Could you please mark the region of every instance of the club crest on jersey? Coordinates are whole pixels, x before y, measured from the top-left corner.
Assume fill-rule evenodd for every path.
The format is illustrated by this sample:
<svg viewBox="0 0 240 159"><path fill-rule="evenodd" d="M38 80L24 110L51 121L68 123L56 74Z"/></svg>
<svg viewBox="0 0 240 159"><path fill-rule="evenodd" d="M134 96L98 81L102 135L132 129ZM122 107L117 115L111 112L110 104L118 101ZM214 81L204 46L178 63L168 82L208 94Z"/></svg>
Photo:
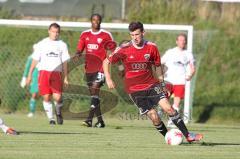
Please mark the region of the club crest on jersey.
<svg viewBox="0 0 240 159"><path fill-rule="evenodd" d="M132 59L135 57L132 55L131 54L129 58Z"/></svg>
<svg viewBox="0 0 240 159"><path fill-rule="evenodd" d="M101 43L103 39L99 38L97 38L97 42L100 43Z"/></svg>
<svg viewBox="0 0 240 159"><path fill-rule="evenodd" d="M148 60L150 59L150 54L145 54L144 57L147 61Z"/></svg>
<svg viewBox="0 0 240 159"><path fill-rule="evenodd" d="M89 41L89 37L87 37L86 40Z"/></svg>

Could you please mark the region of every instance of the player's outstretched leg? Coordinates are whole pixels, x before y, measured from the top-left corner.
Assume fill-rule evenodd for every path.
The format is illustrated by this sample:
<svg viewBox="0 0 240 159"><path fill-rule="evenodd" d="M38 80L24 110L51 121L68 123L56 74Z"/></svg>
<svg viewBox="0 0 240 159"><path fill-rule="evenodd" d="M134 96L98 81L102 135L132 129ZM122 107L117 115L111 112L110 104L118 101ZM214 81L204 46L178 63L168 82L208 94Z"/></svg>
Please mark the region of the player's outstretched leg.
<svg viewBox="0 0 240 159"><path fill-rule="evenodd" d="M175 125L176 125L186 138L186 139L188 142L199 141L203 138L203 135L202 134L198 134L190 133L189 132L184 122L180 116L180 115L177 111L173 109L166 98L164 98L159 101L159 104L163 109L169 116L169 117Z"/></svg>

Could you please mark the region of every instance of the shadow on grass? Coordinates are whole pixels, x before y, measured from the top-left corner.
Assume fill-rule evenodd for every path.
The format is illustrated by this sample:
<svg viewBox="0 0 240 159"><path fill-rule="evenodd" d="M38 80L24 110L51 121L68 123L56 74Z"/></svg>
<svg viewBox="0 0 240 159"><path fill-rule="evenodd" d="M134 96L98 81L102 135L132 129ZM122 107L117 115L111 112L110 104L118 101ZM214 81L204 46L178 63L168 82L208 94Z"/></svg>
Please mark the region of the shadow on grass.
<svg viewBox="0 0 240 159"><path fill-rule="evenodd" d="M224 107L225 105L218 103L211 103L213 104L206 105L204 109L199 116L198 121L197 119L196 123L205 123L210 119L215 108ZM232 106L233 107L237 107L237 109L239 105L237 104L233 104L235 103L231 104Z"/></svg>
<svg viewBox="0 0 240 159"><path fill-rule="evenodd" d="M44 131L46 132L38 131L19 131L20 135L23 134L35 134L50 135L48 134L55 135L99 135L96 133L87 133L73 132L48 132Z"/></svg>
<svg viewBox="0 0 240 159"><path fill-rule="evenodd" d="M184 142L180 145L187 146L197 145L200 146L240 146L240 143L223 143L209 142L198 142L192 143Z"/></svg>

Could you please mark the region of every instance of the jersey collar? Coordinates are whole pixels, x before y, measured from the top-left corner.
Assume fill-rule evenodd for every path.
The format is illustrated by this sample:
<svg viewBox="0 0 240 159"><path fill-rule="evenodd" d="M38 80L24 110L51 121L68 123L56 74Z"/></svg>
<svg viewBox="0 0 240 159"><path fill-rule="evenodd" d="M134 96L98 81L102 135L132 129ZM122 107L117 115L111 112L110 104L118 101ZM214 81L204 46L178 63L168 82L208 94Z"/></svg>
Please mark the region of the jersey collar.
<svg viewBox="0 0 240 159"><path fill-rule="evenodd" d="M147 42L145 39L142 46L140 46L140 47L135 44L133 40L131 41L133 45L136 49L142 49Z"/></svg>
<svg viewBox="0 0 240 159"><path fill-rule="evenodd" d="M102 29L101 29L97 32L93 32L92 29L90 30L92 34L96 35L102 32Z"/></svg>

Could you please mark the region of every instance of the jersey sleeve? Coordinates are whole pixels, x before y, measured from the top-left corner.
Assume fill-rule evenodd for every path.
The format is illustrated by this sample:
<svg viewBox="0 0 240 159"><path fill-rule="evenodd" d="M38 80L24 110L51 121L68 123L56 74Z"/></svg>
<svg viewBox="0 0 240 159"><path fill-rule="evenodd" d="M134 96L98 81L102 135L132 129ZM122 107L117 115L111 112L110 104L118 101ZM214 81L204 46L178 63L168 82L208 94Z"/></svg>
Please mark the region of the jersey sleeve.
<svg viewBox="0 0 240 159"><path fill-rule="evenodd" d="M109 62L114 64L117 63L119 60L120 62L123 58L123 49L119 47L117 47L114 51L113 53L108 56L108 60L111 61Z"/></svg>
<svg viewBox="0 0 240 159"><path fill-rule="evenodd" d="M107 40L113 41L114 40L112 35L109 31L107 38Z"/></svg>
<svg viewBox="0 0 240 159"><path fill-rule="evenodd" d="M152 50L153 52L153 64L156 66L160 66L161 65L161 61L160 54L157 47L155 46L154 45Z"/></svg>
<svg viewBox="0 0 240 159"><path fill-rule="evenodd" d="M189 63L193 65L194 65L195 60L193 54L189 52L187 55Z"/></svg>
<svg viewBox="0 0 240 159"><path fill-rule="evenodd" d="M61 58L62 62L63 63L68 60L70 59L70 55L69 54L67 45L64 43L62 44L64 44L63 47L62 58L61 56L62 60Z"/></svg>
<svg viewBox="0 0 240 159"><path fill-rule="evenodd" d="M39 62L41 59L41 44L37 44L39 45L34 49L34 51L32 55L32 59L33 59Z"/></svg>
<svg viewBox="0 0 240 159"><path fill-rule="evenodd" d="M168 58L169 50L167 50L161 58L161 63L164 64L166 63Z"/></svg>
<svg viewBox="0 0 240 159"><path fill-rule="evenodd" d="M82 33L79 38L79 40L77 46L77 52L78 52L82 53L85 48L85 37L83 33Z"/></svg>
<svg viewBox="0 0 240 159"><path fill-rule="evenodd" d="M117 45L113 38L112 34L109 32L106 34L106 38L103 45L105 46L103 47L107 50L111 50L109 51L114 52L115 48L116 50L116 45Z"/></svg>

